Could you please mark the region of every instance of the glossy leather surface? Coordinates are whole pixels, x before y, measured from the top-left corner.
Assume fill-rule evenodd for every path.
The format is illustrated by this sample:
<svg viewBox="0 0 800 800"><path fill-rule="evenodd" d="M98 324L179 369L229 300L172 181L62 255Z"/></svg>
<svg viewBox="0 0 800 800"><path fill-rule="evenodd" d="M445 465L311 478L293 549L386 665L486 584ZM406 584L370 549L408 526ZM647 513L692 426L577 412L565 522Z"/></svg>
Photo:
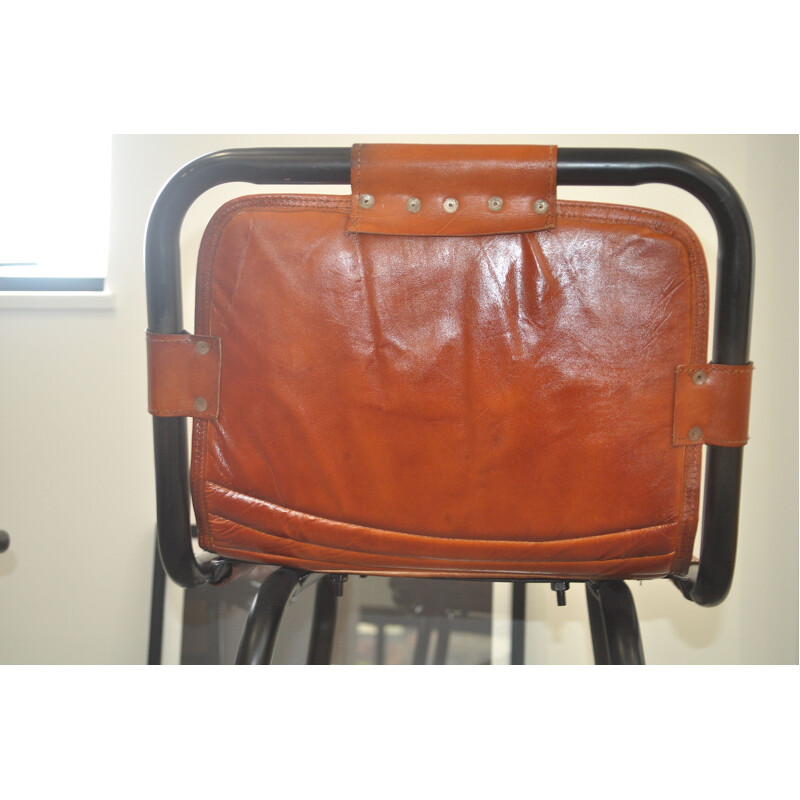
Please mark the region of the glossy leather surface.
<svg viewBox="0 0 800 800"><path fill-rule="evenodd" d="M323 571L394 575L485 577L653 577L684 572L689 563L697 518L701 447L673 444L676 367L706 362L707 295L704 256L692 232L669 216L641 209L559 202L556 227L544 231L490 236L389 236L347 232L350 197L260 196L232 201L216 214L204 236L198 269L196 333L220 338L223 349L218 420L195 422L192 467L193 494L202 547L231 557Z"/></svg>

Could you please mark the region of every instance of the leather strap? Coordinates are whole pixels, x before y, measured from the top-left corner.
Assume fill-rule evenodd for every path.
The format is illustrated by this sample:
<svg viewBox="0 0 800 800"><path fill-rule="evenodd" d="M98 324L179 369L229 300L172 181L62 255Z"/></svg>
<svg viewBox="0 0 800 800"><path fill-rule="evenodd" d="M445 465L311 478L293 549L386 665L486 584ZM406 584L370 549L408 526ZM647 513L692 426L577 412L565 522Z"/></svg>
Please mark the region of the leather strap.
<svg viewBox="0 0 800 800"><path fill-rule="evenodd" d="M357 144L352 149L351 183L353 192L348 227L349 232L425 236L454 236L511 233L542 230L556 225L556 146L529 146Z"/></svg>
<svg viewBox="0 0 800 800"><path fill-rule="evenodd" d="M157 334L147 331L148 370L148 409L151 414L162 417L192 417L209 420L217 419L219 411L220 374L221 364L221 341L216 337L187 334Z"/></svg>
<svg viewBox="0 0 800 800"><path fill-rule="evenodd" d="M673 441L675 445L690 445L703 444L732 447L745 445L748 440L748 427L753 365L751 364L736 366L709 364L679 366L676 372L675 411Z"/></svg>

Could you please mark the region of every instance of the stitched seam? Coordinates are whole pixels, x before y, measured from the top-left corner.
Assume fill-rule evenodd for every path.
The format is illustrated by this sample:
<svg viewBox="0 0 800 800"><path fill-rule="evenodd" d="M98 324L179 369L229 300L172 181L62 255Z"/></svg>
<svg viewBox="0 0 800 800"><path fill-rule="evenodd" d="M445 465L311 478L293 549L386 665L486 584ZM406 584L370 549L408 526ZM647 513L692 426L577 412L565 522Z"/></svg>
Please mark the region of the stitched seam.
<svg viewBox="0 0 800 800"><path fill-rule="evenodd" d="M352 202L352 206L355 210L355 214L353 222L353 231L358 232L360 212L359 200L360 196L361 180L361 159L362 149L360 144L355 145L357 158L355 171L356 179L356 187L352 187L354 191Z"/></svg>
<svg viewBox="0 0 800 800"><path fill-rule="evenodd" d="M181 416L199 419L216 419L216 416L211 412L198 412L194 411L188 407L181 407L174 409L158 409L152 410L148 407L148 411L154 416L168 417L173 416Z"/></svg>
<svg viewBox="0 0 800 800"><path fill-rule="evenodd" d="M712 445L730 446L745 445L750 439L733 440L719 439L721 438L711 436L698 441L693 441L685 437L677 437L677 444L696 445Z"/></svg>
<svg viewBox="0 0 800 800"><path fill-rule="evenodd" d="M676 561L691 557L691 547L693 543L692 530L699 488L697 481L699 466L702 457L698 450L690 453L684 447L683 454L683 466L682 473L683 479L681 487L681 522L678 532L678 537L676 553L678 557ZM692 487L691 491L688 487Z"/></svg>
<svg viewBox="0 0 800 800"><path fill-rule="evenodd" d="M556 205L555 188L556 166L557 162L555 152L555 146L551 145L549 149L549 162L550 160L548 193L551 204L551 211L548 217L548 224L552 226L556 224Z"/></svg>
<svg viewBox="0 0 800 800"><path fill-rule="evenodd" d="M208 420L196 420L193 429L193 465L197 464L197 474L191 482L192 485L202 487L206 482L205 476L206 472L207 452L206 444L208 427ZM209 521L209 515L205 493L204 491L193 492L198 527L199 531L207 538L211 546L214 547L214 539Z"/></svg>
<svg viewBox="0 0 800 800"><path fill-rule="evenodd" d="M739 366L716 364L696 364L698 365L679 366L677 371L689 374L700 368L705 369L710 372L747 373L754 371L752 365Z"/></svg>
<svg viewBox="0 0 800 800"><path fill-rule="evenodd" d="M342 566L356 574L369 570L371 574L390 575L425 573L431 575L450 576L456 574L488 576L495 575L552 575L552 565L547 562L527 562L534 565L540 565L540 569L514 569L507 567L493 569L489 566L481 566L481 562L475 562L478 566L473 567L413 566L415 567L392 565L351 564L345 561L332 561L318 557L308 558L264 553L259 550L250 550L224 546L220 549L229 555L260 556L263 563L306 565L310 563L331 565L330 572L340 572ZM614 559L606 561L563 562L552 562L560 563L582 564L586 566L601 565L605 567L628 564L628 559ZM594 575L606 574L596 570L587 570ZM663 558L665 556L648 556L641 559ZM314 566L313 571L323 571ZM650 578L657 576L646 576Z"/></svg>

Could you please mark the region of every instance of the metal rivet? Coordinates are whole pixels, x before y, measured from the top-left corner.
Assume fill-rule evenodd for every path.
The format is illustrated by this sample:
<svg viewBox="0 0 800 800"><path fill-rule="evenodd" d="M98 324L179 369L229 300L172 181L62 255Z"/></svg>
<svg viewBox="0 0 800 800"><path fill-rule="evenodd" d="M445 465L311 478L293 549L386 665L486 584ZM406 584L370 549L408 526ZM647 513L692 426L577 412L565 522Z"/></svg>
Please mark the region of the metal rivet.
<svg viewBox="0 0 800 800"><path fill-rule="evenodd" d="M543 215L549 212L550 205L545 199L539 199L534 202L533 210L534 208L535 213Z"/></svg>
<svg viewBox="0 0 800 800"><path fill-rule="evenodd" d="M497 196L494 196L489 199L487 204L490 211L496 212L501 210L503 206L503 199Z"/></svg>
<svg viewBox="0 0 800 800"><path fill-rule="evenodd" d="M209 343L205 341L198 341L196 344L196 352L200 355L204 355L208 353L210 349Z"/></svg>
<svg viewBox="0 0 800 800"><path fill-rule="evenodd" d="M694 384L700 386L706 383L708 377L706 371L702 370L698 370L693 373L692 378Z"/></svg>
<svg viewBox="0 0 800 800"><path fill-rule="evenodd" d="M360 207L364 209L368 209L374 206L375 202L375 198L370 194L361 194L358 201Z"/></svg>
<svg viewBox="0 0 800 800"><path fill-rule="evenodd" d="M412 213L418 213L421 209L421 199L414 197L408 199L406 206L407 210Z"/></svg>
<svg viewBox="0 0 800 800"><path fill-rule="evenodd" d="M702 438L703 434L702 429L697 426L690 428L688 436L691 441L698 441Z"/></svg>
<svg viewBox="0 0 800 800"><path fill-rule="evenodd" d="M458 201L454 198L447 198L443 203L443 208L445 212L450 213L454 213L458 210L459 205Z"/></svg>
<svg viewBox="0 0 800 800"><path fill-rule="evenodd" d="M207 410L208 405L206 400L202 397L197 397L194 402L194 407L197 412L201 413Z"/></svg>

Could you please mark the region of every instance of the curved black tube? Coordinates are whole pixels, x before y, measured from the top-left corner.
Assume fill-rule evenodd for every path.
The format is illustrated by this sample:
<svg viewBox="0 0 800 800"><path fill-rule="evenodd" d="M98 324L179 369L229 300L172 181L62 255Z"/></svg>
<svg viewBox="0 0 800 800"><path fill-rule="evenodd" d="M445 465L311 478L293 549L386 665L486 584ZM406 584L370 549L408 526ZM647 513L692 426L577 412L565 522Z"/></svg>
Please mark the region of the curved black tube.
<svg viewBox="0 0 800 800"><path fill-rule="evenodd" d="M303 582L309 573L283 567L270 574L264 581L254 599L246 621L236 660L236 665L270 665L281 621L286 605L293 593Z"/></svg>
<svg viewBox="0 0 800 800"><path fill-rule="evenodd" d="M621 580L586 582L586 592L595 661L596 665L641 665L645 663L637 614L633 597L628 586Z"/></svg>
<svg viewBox="0 0 800 800"><path fill-rule="evenodd" d="M308 655L307 660L307 665L329 665L331 662L337 613L338 599L332 575L326 575L317 584Z"/></svg>

